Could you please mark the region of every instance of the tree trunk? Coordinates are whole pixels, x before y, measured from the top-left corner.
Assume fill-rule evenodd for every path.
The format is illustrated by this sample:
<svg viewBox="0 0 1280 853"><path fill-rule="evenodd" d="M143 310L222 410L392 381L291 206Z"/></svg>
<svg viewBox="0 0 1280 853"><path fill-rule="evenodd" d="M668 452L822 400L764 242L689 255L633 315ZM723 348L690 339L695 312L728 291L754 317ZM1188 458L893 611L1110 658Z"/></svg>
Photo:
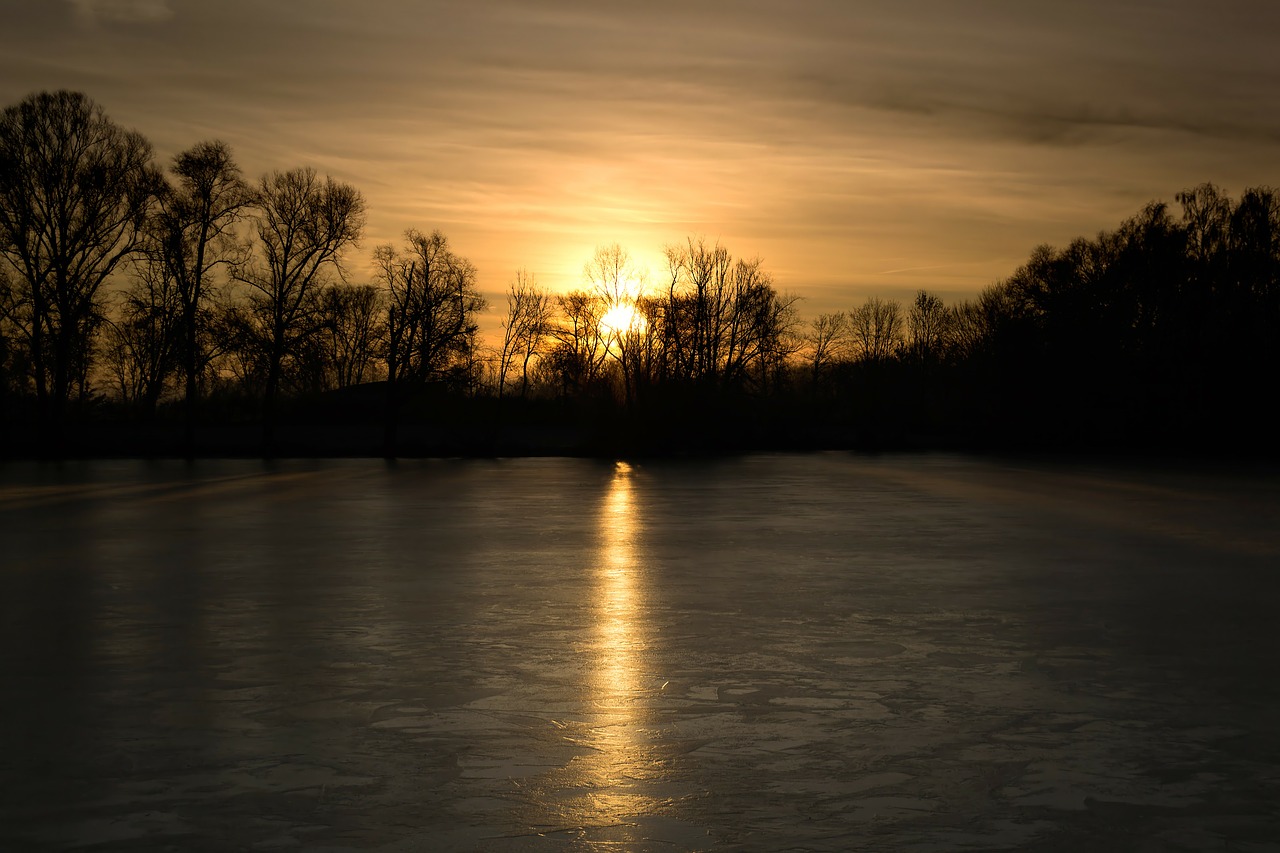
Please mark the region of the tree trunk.
<svg viewBox="0 0 1280 853"><path fill-rule="evenodd" d="M399 389L396 375L397 371L396 366L393 361L388 367L384 418L383 454L386 459L394 459L397 454L397 447L399 411Z"/></svg>
<svg viewBox="0 0 1280 853"><path fill-rule="evenodd" d="M262 425L263 429L262 442L262 452L265 458L274 458L275 452L277 405L278 391L280 380L282 356L278 349L273 347L270 360L263 402Z"/></svg>
<svg viewBox="0 0 1280 853"><path fill-rule="evenodd" d="M194 458L195 452L194 430L198 391L196 347L196 330L193 316L187 319L185 331L184 368L186 383L184 399L184 442L185 454L188 459Z"/></svg>

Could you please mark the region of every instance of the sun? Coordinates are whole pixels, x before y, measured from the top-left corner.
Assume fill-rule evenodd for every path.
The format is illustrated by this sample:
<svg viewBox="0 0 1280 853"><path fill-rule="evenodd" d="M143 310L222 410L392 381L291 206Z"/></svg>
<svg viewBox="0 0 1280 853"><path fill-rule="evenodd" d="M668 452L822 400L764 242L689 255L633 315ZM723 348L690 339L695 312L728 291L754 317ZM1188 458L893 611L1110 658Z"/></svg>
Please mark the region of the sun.
<svg viewBox="0 0 1280 853"><path fill-rule="evenodd" d="M608 309L600 321L600 327L603 334L606 338L620 337L644 331L647 326L647 322L641 313L637 311L633 302L618 302Z"/></svg>

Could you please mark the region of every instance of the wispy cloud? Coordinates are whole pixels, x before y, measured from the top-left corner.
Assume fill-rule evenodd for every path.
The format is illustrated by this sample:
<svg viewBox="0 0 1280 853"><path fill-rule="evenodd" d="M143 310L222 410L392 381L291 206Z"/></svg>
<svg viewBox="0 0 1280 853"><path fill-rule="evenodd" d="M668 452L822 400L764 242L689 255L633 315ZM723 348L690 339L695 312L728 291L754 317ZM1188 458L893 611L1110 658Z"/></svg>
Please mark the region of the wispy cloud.
<svg viewBox="0 0 1280 853"><path fill-rule="evenodd" d="M6 104L42 88L82 88L121 121L148 134L163 157L210 136L228 140L249 175L307 163L361 187L371 204L367 244L396 239L405 226L442 227L497 291L515 268L526 265L547 284L570 283L595 244L619 241L638 255L691 233L723 239L736 253L763 255L782 284L819 295L927 287L974 292L1012 269L1032 246L1112 227L1147 201L1209 179L1229 187L1280 182L1274 154L1280 135L1280 67L1274 60L1280 5L1268 0L1234 0L1211 8L1199 0L1083 0L1057 4L988 0L703 0L538 0L309 0L302 4L253 1L69 0L58 3L17 3L0 31L0 91Z"/></svg>
<svg viewBox="0 0 1280 853"><path fill-rule="evenodd" d="M114 23L137 24L156 23L170 19L175 15L168 0L70 0L77 19L81 24Z"/></svg>

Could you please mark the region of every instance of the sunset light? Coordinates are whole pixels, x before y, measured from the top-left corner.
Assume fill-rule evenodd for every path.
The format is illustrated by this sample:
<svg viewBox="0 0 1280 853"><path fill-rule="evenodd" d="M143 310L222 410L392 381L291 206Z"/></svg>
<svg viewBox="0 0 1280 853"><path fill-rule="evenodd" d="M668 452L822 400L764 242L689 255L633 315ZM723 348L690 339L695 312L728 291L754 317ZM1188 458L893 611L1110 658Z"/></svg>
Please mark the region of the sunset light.
<svg viewBox="0 0 1280 853"><path fill-rule="evenodd" d="M648 735L648 704L661 689L661 683L648 669L648 632L644 623L646 596L640 539L642 524L633 494L633 470L627 463L617 463L598 517L599 550L596 554L591 608L595 621L595 641L588 649L591 670L588 744L592 750L573 766L568 787L579 795L561 799L561 818L566 824L610 828L653 809L656 801L647 791L657 772Z"/></svg>
<svg viewBox="0 0 1280 853"><path fill-rule="evenodd" d="M38 441L58 445L64 426L100 399L137 425L181 420L183 452L190 452L203 416L258 422L268 449L297 400L362 386L360 405L333 404L380 438L342 437L345 446L398 455L401 416L446 412L417 399L431 388L460 400L593 401L637 413L640 402L751 400L778 414L800 399L850 419L837 433L872 437L882 422L925 433L981 431L961 402L981 399L990 424L1005 424L1002 389L1025 386L1043 423L1077 437L1128 415L1064 417L1132 397L1126 383L1139 376L1163 438L1228 421L1216 404L1250 407L1253 387L1209 378L1272 357L1276 274L1265 266L1280 227L1274 140L1280 132L1280 70L1273 44L1280 6L1247 0L1230 16L1180 3L1156 16L1146 6L1085 0L1072 15L1031 3L995 15L945 2L744 4L450 3L371 0L364 5L194 4L167 0L64 0L14 7L0 36L0 186L0 340L0 387ZM77 195L74 228L27 200ZM900 394L867 393L862 373L892 364ZM1057 363L1087 338L1097 359L1077 382L1082 365ZM463 446L507 439L522 448L527 440L464 429ZM549 451L580 441L549 427L536 433ZM91 198L77 175L114 163ZM1189 343L1221 339L1245 344L1183 356ZM907 399L923 401L891 416L867 408ZM1141 270L1169 271L1157 297ZM237 451L227 434L207 431L219 453ZM1198 400L1214 417L1168 410ZM136 432L140 452L170 452Z"/></svg>
<svg viewBox="0 0 1280 853"><path fill-rule="evenodd" d="M634 303L619 302L609 309L601 319L600 324L603 335L607 338L614 339L637 333L643 332L647 326L647 322L641 313L637 311Z"/></svg>
<svg viewBox="0 0 1280 853"><path fill-rule="evenodd" d="M0 38L0 97L8 105L38 90L85 89L120 123L148 134L161 162L205 137L227 141L249 178L302 163L358 187L369 202L365 240L350 258L355 280L371 276L370 250L411 228L442 229L478 269L477 286L495 305L511 272L526 266L557 293L576 287L576 270L596 244L613 241L653 258L688 235L705 235L766 259L784 286L801 294L813 312L842 310L868 295L904 299L923 286L952 298L971 296L1010 271L1033 246L1097 232L1145 203L1208 179L1231 188L1280 182L1273 165L1280 69L1274 59L1275 6L1246 3L1236 15L1214 15L1185 4L1159 14L1159 38L1151 36L1151 13L1091 1L1071 16L1032 3L991 18L961 5L704 3L681 6L478 4L465 9L395 0L294 7L234 0L207 6L164 0L78 0L23 5L7 16ZM341 56L340 63L299 63L300 56Z"/></svg>
<svg viewBox="0 0 1280 853"><path fill-rule="evenodd" d="M219 0L0 0L0 601L5 602L0 730L13 733L0 774L0 849L616 851L1262 849L1277 838L1280 456L1272 408L1280 355L1280 1L781 0L615 3L592 0Z"/></svg>

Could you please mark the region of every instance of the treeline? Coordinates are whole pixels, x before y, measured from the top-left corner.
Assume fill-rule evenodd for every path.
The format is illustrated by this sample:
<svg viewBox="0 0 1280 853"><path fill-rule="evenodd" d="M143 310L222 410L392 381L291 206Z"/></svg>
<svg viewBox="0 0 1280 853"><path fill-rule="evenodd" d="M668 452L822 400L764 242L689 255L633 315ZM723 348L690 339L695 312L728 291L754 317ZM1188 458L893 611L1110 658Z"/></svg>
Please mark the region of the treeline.
<svg viewBox="0 0 1280 853"><path fill-rule="evenodd" d="M768 447L891 446L1269 448L1270 380L1280 362L1275 330L1280 314L1280 203L1270 188L1250 189L1237 201L1208 184L1177 195L1180 212L1153 203L1117 229L1060 249L1040 246L1021 268L974 299L951 305L923 290L906 304L874 297L845 311L801 317L798 297L779 291L762 262L694 237L667 248L662 271L639 269L619 245L601 247L585 265L580 289L553 294L522 269L509 284L499 340L482 341L479 316L489 307L476 286L476 268L439 233L409 229L400 243L373 247L373 281L351 282L347 257L361 237L366 207L359 190L303 167L246 180L223 141L200 142L159 169L143 136L119 127L82 93L33 94L0 116L0 422L9 454L97 452L330 452L341 453L707 451Z"/></svg>
<svg viewBox="0 0 1280 853"><path fill-rule="evenodd" d="M1057 249L1041 245L1015 273L958 310L957 388L986 406L985 431L1008 444L1099 444L1207 451L1273 450L1271 414L1280 359L1280 196L1269 187L1247 189L1237 201L1208 183L1177 194L1177 216L1163 203L1152 203L1117 228Z"/></svg>

